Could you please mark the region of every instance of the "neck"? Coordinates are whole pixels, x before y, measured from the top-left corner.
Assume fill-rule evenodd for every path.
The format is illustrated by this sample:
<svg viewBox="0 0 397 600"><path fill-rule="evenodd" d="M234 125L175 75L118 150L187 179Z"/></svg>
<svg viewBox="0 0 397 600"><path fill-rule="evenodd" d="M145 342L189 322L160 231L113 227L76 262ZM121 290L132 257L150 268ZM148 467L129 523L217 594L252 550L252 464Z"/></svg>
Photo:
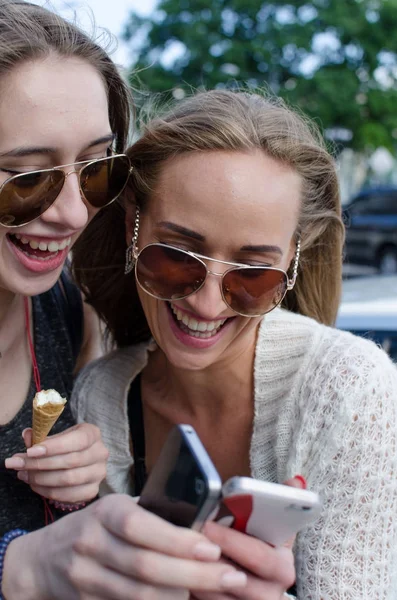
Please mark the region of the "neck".
<svg viewBox="0 0 397 600"><path fill-rule="evenodd" d="M23 303L23 296L18 294L19 295L4 290L0 290L0 353L4 354L20 337L25 330L24 308Z"/></svg>
<svg viewBox="0 0 397 600"><path fill-rule="evenodd" d="M180 410L184 414L194 417L203 412L213 415L236 409L249 398L253 396L253 367L255 352L256 337L253 336L247 344L232 356L226 356L220 361L202 370L187 370L176 366L170 363L164 353L159 349L149 355L149 362L143 373L143 380L153 393L151 397L155 403L176 411Z"/></svg>

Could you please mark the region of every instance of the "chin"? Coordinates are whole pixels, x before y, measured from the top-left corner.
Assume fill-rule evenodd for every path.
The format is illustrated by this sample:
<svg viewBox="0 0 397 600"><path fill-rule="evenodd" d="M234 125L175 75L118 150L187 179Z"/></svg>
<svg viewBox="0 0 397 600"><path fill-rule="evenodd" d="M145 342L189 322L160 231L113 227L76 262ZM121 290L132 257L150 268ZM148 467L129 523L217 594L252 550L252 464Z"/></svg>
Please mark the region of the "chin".
<svg viewBox="0 0 397 600"><path fill-rule="evenodd" d="M40 274L36 273L32 273L26 276L22 276L21 274L11 274L5 279L8 283L7 287L12 293L28 296L37 296L46 292L54 286L59 278L62 271L62 267L53 271Z"/></svg>
<svg viewBox="0 0 397 600"><path fill-rule="evenodd" d="M215 356L213 352L205 352L200 355L192 355L191 353L184 351L177 351L163 347L162 349L166 357L170 364L177 368L188 371L202 371L212 366L216 361L219 355Z"/></svg>

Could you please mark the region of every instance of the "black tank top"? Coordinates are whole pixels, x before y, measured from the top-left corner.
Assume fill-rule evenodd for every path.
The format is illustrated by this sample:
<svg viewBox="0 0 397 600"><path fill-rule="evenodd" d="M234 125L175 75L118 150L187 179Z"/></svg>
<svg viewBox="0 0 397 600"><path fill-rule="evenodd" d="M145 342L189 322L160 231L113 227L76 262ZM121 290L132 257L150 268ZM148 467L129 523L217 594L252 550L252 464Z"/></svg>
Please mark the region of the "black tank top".
<svg viewBox="0 0 397 600"><path fill-rule="evenodd" d="M62 291L59 283L50 291L33 298L33 323L35 351L40 374L42 389L54 388L64 397L70 398L73 382L73 371L82 336L82 311L81 296L75 287L65 279ZM32 531L45 525L45 515L43 499L32 491L27 484L17 479L16 471L5 469L4 460L17 452L26 452L21 434L24 428L32 426L32 401L36 392L34 382L32 377L26 401L15 417L8 423L0 426L0 536L11 529L20 528ZM65 409L55 425L51 433L57 433L73 425L74 422L68 402ZM53 507L51 511L56 519L59 515ZM19 374L16 365L15 376Z"/></svg>

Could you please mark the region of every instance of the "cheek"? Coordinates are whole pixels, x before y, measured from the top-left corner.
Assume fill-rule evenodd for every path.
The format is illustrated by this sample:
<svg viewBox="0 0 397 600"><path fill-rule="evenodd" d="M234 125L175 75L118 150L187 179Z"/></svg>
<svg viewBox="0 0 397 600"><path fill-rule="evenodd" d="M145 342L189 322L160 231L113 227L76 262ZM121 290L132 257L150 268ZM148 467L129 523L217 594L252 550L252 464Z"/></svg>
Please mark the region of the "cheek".
<svg viewBox="0 0 397 600"><path fill-rule="evenodd" d="M147 321L150 328L152 330L155 324L153 320L156 316L158 312L159 306L160 301L154 298L142 290L138 284L136 283L139 299Z"/></svg>
<svg viewBox="0 0 397 600"><path fill-rule="evenodd" d="M101 208L97 208L93 207L87 202L85 202L86 207L87 209L88 219L87 224L92 221L93 218L100 212Z"/></svg>

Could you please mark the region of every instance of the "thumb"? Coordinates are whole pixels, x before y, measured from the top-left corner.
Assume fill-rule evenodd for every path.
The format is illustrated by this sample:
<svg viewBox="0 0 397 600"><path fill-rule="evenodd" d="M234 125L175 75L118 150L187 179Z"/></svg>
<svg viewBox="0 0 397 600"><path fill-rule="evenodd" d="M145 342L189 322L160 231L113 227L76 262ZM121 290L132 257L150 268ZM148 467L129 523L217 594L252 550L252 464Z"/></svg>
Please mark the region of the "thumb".
<svg viewBox="0 0 397 600"><path fill-rule="evenodd" d="M31 428L27 428L23 430L22 435L26 448L30 448L32 445L32 430Z"/></svg>

